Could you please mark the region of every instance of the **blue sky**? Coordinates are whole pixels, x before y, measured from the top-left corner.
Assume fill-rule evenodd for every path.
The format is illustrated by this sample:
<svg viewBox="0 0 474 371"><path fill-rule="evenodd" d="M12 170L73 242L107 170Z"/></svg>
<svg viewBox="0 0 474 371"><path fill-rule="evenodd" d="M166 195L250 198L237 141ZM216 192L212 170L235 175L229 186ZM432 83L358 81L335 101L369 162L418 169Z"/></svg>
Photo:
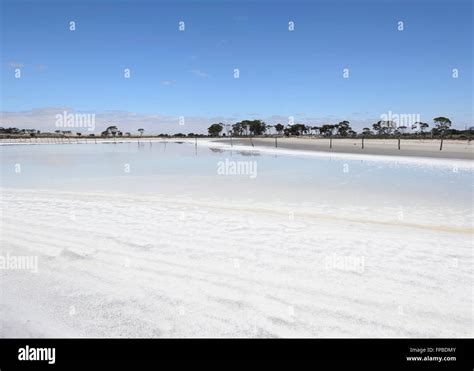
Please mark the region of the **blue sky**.
<svg viewBox="0 0 474 371"><path fill-rule="evenodd" d="M246 118L261 118L271 122L285 122L290 115L297 121L319 124L348 119L357 130L378 120L381 115L390 111L401 114L420 114L422 120L431 123L434 116L450 116L457 127L472 126L472 0L356 1L142 1L22 1L2 0L2 126L11 122L21 127L36 124L45 112L55 112L60 108L97 114L105 120L116 120L132 130L137 126L146 126L148 132L174 131L175 117L184 116L192 125L183 131L203 131L204 126L215 120L230 122ZM76 21L76 30L72 33L68 28L69 21ZM128 67L131 71L131 79L125 79L122 72ZM295 21L295 31L288 31L288 21ZM15 68L21 68L22 78L14 77ZM185 21L185 32L179 32L179 21ZM233 78L234 67L240 70L240 79ZM404 21L404 31L397 31L398 21ZM349 78L343 79L343 68L349 68ZM453 68L460 70L458 79L452 77Z"/></svg>

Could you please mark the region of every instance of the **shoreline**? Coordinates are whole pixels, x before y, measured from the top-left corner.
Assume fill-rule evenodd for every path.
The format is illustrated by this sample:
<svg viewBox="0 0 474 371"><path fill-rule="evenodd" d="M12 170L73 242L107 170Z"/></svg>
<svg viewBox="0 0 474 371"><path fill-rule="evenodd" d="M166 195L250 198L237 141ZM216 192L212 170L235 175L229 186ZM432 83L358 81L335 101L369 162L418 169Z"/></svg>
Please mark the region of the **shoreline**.
<svg viewBox="0 0 474 371"><path fill-rule="evenodd" d="M398 139L365 139L363 150L361 138L333 138L331 149L329 139L288 137L258 138L215 138L211 137L195 138L161 138L145 137L143 138L122 138L118 139L106 138L62 138L62 141L58 138L43 138L34 141L0 140L0 146L24 145L81 144L99 144L132 143L142 144L151 143L181 142L211 145L219 144L231 148L235 146L247 149L258 150L263 148L275 150L279 149L295 151L316 152L331 154L364 155L371 155L393 157L405 157L439 159L460 160L474 160L474 146L466 140L445 140L443 144L443 150L439 150L440 143L439 139L401 139L400 144L400 149L398 149ZM277 142L277 147L275 147L275 138Z"/></svg>
<svg viewBox="0 0 474 371"><path fill-rule="evenodd" d="M440 141L428 139L420 140L406 139L401 141L399 151L397 139L364 139L364 149L361 148L361 139L344 139L338 138L332 140L332 148L330 148L330 140L317 138L295 138L277 137L277 148L275 146L275 138L236 138L232 138L233 145L252 147L252 141L255 149L259 147L278 149L317 152L340 154L369 155L442 159L465 160L474 160L474 147L467 141L445 140L443 144L443 150L439 151ZM216 138L209 140L212 142L230 144L230 139Z"/></svg>
<svg viewBox="0 0 474 371"><path fill-rule="evenodd" d="M269 155L302 156L308 157L327 158L336 160L359 161L391 163L397 164L421 166L438 167L446 169L450 169L454 172L461 170L474 171L474 163L471 159L423 156L419 155L403 156L402 154L390 155L383 153L377 154L348 152L326 151L320 151L313 148L310 149L284 148L280 146L276 148L268 145L264 146L252 146L247 143L244 145L237 144L234 140L232 147L228 141L208 141L202 144L222 150L231 151L250 152L261 153Z"/></svg>

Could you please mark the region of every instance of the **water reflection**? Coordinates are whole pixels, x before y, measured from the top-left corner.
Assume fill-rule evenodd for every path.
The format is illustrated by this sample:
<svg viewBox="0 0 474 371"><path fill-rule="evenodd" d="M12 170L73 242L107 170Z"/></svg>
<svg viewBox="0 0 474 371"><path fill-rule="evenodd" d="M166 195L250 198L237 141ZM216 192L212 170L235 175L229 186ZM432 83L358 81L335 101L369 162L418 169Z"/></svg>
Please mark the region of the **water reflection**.
<svg viewBox="0 0 474 371"><path fill-rule="evenodd" d="M0 147L1 157L1 186L7 188L51 188L107 190L133 189L137 192L168 192L172 194L188 194L205 196L230 195L234 198L251 196L260 200L287 199L297 202L315 202L321 198L334 199L365 205L372 201L380 204L401 205L409 203L423 203L430 202L451 207L458 205L465 208L471 204L472 176L470 172L435 169L398 164L331 158L313 158L260 153L251 149L241 150L199 146L195 141L139 141L112 142L84 145L57 144L5 146ZM256 178L234 175L223 176L218 174L218 163L231 158L235 162L256 162ZM21 172L15 171L17 165L21 165ZM124 172L126 164L131 171Z"/></svg>

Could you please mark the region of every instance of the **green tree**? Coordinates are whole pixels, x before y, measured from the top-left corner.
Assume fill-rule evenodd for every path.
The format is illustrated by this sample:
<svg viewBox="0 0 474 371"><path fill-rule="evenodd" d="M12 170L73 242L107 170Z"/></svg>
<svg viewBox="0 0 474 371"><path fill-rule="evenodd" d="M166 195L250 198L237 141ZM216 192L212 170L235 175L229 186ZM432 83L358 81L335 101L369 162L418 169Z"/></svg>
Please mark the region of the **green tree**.
<svg viewBox="0 0 474 371"><path fill-rule="evenodd" d="M284 128L284 125L280 124L276 124L274 127L278 134L281 134L284 130L285 126Z"/></svg>
<svg viewBox="0 0 474 371"><path fill-rule="evenodd" d="M437 117L433 119L433 120L437 128L441 135L440 152L442 149L443 145L444 137L447 131L451 126L452 123L450 119L445 117Z"/></svg>
<svg viewBox="0 0 474 371"><path fill-rule="evenodd" d="M266 129L266 125L263 121L259 120L252 120L254 121L249 121L248 126L249 124L249 131L254 135L261 135L265 133Z"/></svg>
<svg viewBox="0 0 474 371"><path fill-rule="evenodd" d="M312 129L315 133L317 135L321 134L321 128L317 126L313 126Z"/></svg>
<svg viewBox="0 0 474 371"><path fill-rule="evenodd" d="M213 124L208 128L208 132L210 136L219 136L223 129L223 125L219 123L215 124Z"/></svg>
<svg viewBox="0 0 474 371"><path fill-rule="evenodd" d="M334 131L336 127L336 125L329 124L325 124L321 126L320 131L323 136L332 136Z"/></svg>
<svg viewBox="0 0 474 371"><path fill-rule="evenodd" d="M419 123L420 133L423 134L424 134L424 130L427 129L428 129L429 125L429 124L421 122Z"/></svg>
<svg viewBox="0 0 474 371"><path fill-rule="evenodd" d="M244 129L242 124L241 123L237 123L232 125L232 129L233 135L238 136L240 136L244 134Z"/></svg>
<svg viewBox="0 0 474 371"><path fill-rule="evenodd" d="M374 131L379 135L391 135L393 131L396 127L396 123L393 121L378 121L378 122L372 125Z"/></svg>
<svg viewBox="0 0 474 371"><path fill-rule="evenodd" d="M104 135L105 132L105 136L112 135L114 137L115 137L118 131L118 128L115 126L109 126L102 134Z"/></svg>
<svg viewBox="0 0 474 371"><path fill-rule="evenodd" d="M437 117L432 120L435 122L436 127L440 132L444 134L451 126L452 123L450 119L445 117Z"/></svg>
<svg viewBox="0 0 474 371"><path fill-rule="evenodd" d="M302 128L302 132L305 134L311 133L311 126L305 125L303 123Z"/></svg>
<svg viewBox="0 0 474 371"><path fill-rule="evenodd" d="M428 128L430 126L426 123L422 122L416 122L412 127L412 129L414 129L418 128L420 133L420 135L424 135L424 130Z"/></svg>
<svg viewBox="0 0 474 371"><path fill-rule="evenodd" d="M248 135L249 134L248 130L249 132L249 125L246 123L248 123L247 119L246 121L242 121L240 124L245 135Z"/></svg>
<svg viewBox="0 0 474 371"><path fill-rule="evenodd" d="M338 134L343 137L346 137L352 129L350 126L349 121L344 121L340 122L336 125L337 131Z"/></svg>
<svg viewBox="0 0 474 371"><path fill-rule="evenodd" d="M301 135L307 130L305 125L301 124L294 124L288 127L288 134L291 135L297 136Z"/></svg>

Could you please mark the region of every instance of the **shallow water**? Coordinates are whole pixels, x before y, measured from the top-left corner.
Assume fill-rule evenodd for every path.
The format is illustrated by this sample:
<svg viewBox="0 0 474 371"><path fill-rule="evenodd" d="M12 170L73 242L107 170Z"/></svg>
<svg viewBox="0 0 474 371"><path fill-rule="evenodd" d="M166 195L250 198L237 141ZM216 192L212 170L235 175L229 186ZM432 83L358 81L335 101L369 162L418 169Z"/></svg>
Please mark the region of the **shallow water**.
<svg viewBox="0 0 474 371"><path fill-rule="evenodd" d="M454 161L452 167L441 167L412 164L401 164L394 161L376 161L344 158L292 156L244 151L231 151L203 146L195 147L193 143L167 142L142 143L136 143L57 145L1 146L1 186L5 188L120 193L181 198L201 199L228 202L249 202L262 203L269 207L285 204L297 209L311 210L323 206L327 207L368 209L375 214L383 208L392 210L414 210L428 208L439 209L434 215L426 214L425 218L436 217L438 225L444 218L440 209L444 208L448 214L453 209L468 225L473 205L473 170L457 169ZM247 173L239 174L219 173L219 166L224 166L227 160L228 164L243 162Z"/></svg>

